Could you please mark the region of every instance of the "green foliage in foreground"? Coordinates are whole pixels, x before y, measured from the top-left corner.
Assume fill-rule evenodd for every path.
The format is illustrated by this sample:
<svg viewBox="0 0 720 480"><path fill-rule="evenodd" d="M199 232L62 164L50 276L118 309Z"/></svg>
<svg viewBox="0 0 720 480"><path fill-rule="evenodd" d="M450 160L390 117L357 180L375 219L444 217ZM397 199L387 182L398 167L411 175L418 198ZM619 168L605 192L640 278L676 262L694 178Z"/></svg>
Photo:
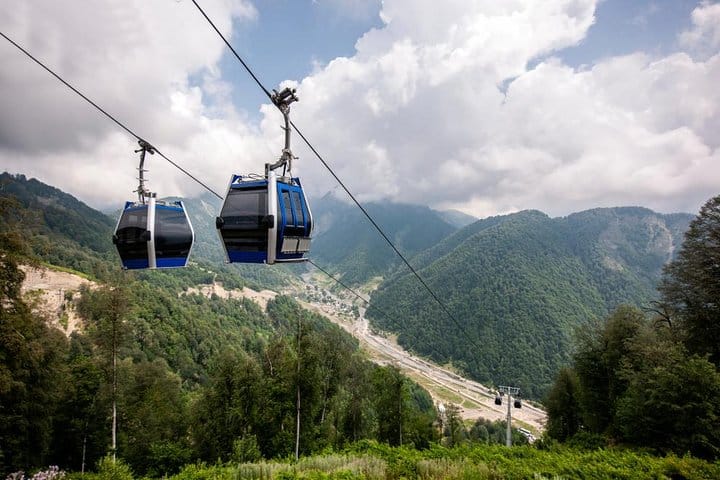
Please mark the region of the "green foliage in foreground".
<svg viewBox="0 0 720 480"><path fill-rule="evenodd" d="M641 447L658 452L690 453L700 458L720 459L720 357L718 317L720 301L720 277L718 271L720 254L720 195L707 201L691 225L677 258L666 267L660 290L662 297L652 310L653 318L630 306L620 306L605 321L591 324L578 331L578 341L571 368L560 371L545 403L548 409L548 435L560 441L573 440L576 434L589 434L617 443Z"/></svg>
<svg viewBox="0 0 720 480"><path fill-rule="evenodd" d="M363 441L353 445L341 453L332 453L301 458L299 462L279 461L265 461L253 463L230 463L211 466L204 464L188 464L176 475L169 477L173 480L216 479L341 479L345 480L356 479L379 480L402 479L574 479L580 478L649 479L684 478L689 480L720 478L720 463L712 463L690 457L667 456L661 457L626 450L610 449L584 450L555 446L541 450L529 446L509 448L497 445L467 446L447 448L436 445L426 450L417 450L405 447L392 447L372 441ZM99 474L74 475L70 477L90 480L103 480L110 477L106 466Z"/></svg>

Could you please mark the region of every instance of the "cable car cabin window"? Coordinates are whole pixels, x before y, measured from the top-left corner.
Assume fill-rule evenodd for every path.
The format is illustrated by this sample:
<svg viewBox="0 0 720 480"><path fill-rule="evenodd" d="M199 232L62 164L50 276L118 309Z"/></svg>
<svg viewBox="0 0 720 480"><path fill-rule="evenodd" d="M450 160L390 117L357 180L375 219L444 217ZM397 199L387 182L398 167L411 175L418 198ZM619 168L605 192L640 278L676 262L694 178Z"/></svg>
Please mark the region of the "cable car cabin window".
<svg viewBox="0 0 720 480"><path fill-rule="evenodd" d="M292 193L293 202L298 226L305 228L305 217L303 207L303 203L301 199L300 192L294 190ZM302 235L306 235L304 231Z"/></svg>
<svg viewBox="0 0 720 480"><path fill-rule="evenodd" d="M290 193L287 191L283 191L282 194L284 206L284 213L286 224L286 226L295 226L296 223L294 219L293 210L290 198Z"/></svg>
<svg viewBox="0 0 720 480"><path fill-rule="evenodd" d="M228 250L241 251L263 251L267 249L268 233L267 202L267 189L264 187L255 189L230 189L220 215L224 221L221 231L224 243Z"/></svg>
<svg viewBox="0 0 720 480"><path fill-rule="evenodd" d="M155 238L156 256L160 258L177 257L188 257L193 238L192 231L183 210L175 208L168 208L157 205L156 209L155 232L154 236Z"/></svg>
<svg viewBox="0 0 720 480"><path fill-rule="evenodd" d="M267 213L267 190L264 188L257 189L231 189L221 212L221 216L225 221L225 225L239 225L251 227L258 227Z"/></svg>
<svg viewBox="0 0 720 480"><path fill-rule="evenodd" d="M293 207L291 197L289 191L283 190L282 194L284 213L286 224L284 231L284 236L304 236L304 227L300 219L303 217L297 217L293 214L297 207Z"/></svg>
<svg viewBox="0 0 720 480"><path fill-rule="evenodd" d="M147 260L148 255L147 244L149 237L147 230L147 207L140 207L138 208L125 210L122 214L116 233L117 239L117 247L121 257L124 260Z"/></svg>

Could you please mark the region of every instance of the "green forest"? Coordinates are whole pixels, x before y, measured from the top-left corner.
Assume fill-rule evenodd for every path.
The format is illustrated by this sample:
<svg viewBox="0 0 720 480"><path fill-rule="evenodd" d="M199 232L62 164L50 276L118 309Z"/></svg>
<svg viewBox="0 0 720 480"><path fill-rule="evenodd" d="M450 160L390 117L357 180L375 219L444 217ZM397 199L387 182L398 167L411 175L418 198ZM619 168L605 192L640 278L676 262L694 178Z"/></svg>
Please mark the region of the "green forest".
<svg viewBox="0 0 720 480"><path fill-rule="evenodd" d="M38 212L2 195L1 269L2 273L2 316L0 324L0 474L32 469L51 464L75 471L92 468L108 453L121 457L137 474L159 476L175 472L186 463L287 457L297 450L300 455L341 446L360 439L373 439L393 445L410 444L422 447L437 439L433 424L437 418L431 397L393 367L379 367L360 355L356 341L325 319L300 308L292 298L280 296L270 302L266 313L250 300L226 300L183 294L186 287L214 279L215 275L195 266L180 271L121 274L103 260L102 254L87 253L87 263L62 262L105 282L98 289L84 288L73 307L84 321L86 329L67 338L33 310L31 301L22 297L20 288L24 275L19 265L39 262L37 237L19 221L38 216ZM112 452L110 413L116 404L118 435Z"/></svg>
<svg viewBox="0 0 720 480"><path fill-rule="evenodd" d="M571 340L575 347L553 372L544 402L549 416L546 435L531 446L514 430L512 450L505 447L505 422L462 421L454 405L440 416L429 394L394 367L370 363L353 338L324 318L301 307L292 297L279 295L264 309L250 300L231 300L186 293L189 287L220 281L229 288L279 286L295 281L292 272L250 274L199 260L186 269L132 273L119 271L110 238L114 220L39 182L3 174L0 204L0 477L50 479L65 477L90 479L175 478L360 478L720 478L718 418L720 414L720 385L717 310L720 300L720 196L710 200L692 223L676 259L666 266L652 311L622 305L598 321L594 311L575 313L585 320ZM34 297L22 295L23 265L53 265L93 279L97 285L66 297L65 305L81 317L84 327L67 338L34 308ZM560 299L548 308L567 308Z"/></svg>
<svg viewBox="0 0 720 480"><path fill-rule="evenodd" d="M541 212L531 211L484 219L466 227L412 258L411 262L421 277L442 300L446 309L439 305L406 269L399 268L373 292L368 315L377 329L397 333L404 347L443 364L451 364L469 376L487 384L516 384L528 397L540 399L546 395L559 368L568 364L573 347L573 330L593 319L603 318L622 304L645 306L658 299L657 285L673 246L682 244L682 235L691 217L687 215L660 215L646 209L633 207L590 210L561 218L551 218Z"/></svg>
<svg viewBox="0 0 720 480"><path fill-rule="evenodd" d="M666 265L659 287L660 297L646 312L630 306L621 306L603 321L593 323L578 332L576 349L570 366L559 371L546 401L549 418L547 435L562 441L580 436L597 441L627 444L660 452L687 452L700 457L717 459L720 455L720 371L720 231L720 195L709 200L691 223L676 259Z"/></svg>

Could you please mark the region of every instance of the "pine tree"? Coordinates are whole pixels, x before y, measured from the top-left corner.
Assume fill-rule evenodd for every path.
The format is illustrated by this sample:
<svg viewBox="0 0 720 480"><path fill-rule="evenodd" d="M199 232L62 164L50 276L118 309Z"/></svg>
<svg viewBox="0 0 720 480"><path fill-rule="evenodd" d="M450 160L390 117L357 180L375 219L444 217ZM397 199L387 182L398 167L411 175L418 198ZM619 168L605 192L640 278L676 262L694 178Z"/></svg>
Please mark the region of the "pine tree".
<svg viewBox="0 0 720 480"><path fill-rule="evenodd" d="M576 434L579 430L581 425L580 410L580 385L576 374L571 368L563 368L559 373L551 390L546 401L548 416L547 432L549 436L558 440L562 441L566 440Z"/></svg>
<svg viewBox="0 0 720 480"><path fill-rule="evenodd" d="M669 311L675 312L675 321L679 323L684 333L686 347L690 352L702 355L709 354L711 361L716 365L720 364L720 195L709 200L701 209L698 215L691 223L682 246L676 259L665 268L660 290L664 302Z"/></svg>

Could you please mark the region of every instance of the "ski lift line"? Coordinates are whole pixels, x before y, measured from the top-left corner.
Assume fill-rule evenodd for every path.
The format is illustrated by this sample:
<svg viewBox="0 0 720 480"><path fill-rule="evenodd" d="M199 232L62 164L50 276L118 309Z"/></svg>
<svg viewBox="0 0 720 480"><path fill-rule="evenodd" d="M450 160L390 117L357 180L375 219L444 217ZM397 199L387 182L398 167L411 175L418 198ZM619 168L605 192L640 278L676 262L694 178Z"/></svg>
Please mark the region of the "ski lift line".
<svg viewBox="0 0 720 480"><path fill-rule="evenodd" d="M192 2L210 25L227 46L260 88L261 88L268 98L272 101L272 95L268 89L261 82L225 37L219 30L214 23L209 17L196 0L191 0Z"/></svg>
<svg viewBox="0 0 720 480"><path fill-rule="evenodd" d="M467 332L460 322L454 317L445 304L440 299L401 252L399 250L367 211L335 173L320 154L292 121L290 121L291 126L336 180L377 231L390 246L394 251L442 309L447 316L475 347L479 348L478 343Z"/></svg>
<svg viewBox="0 0 720 480"><path fill-rule="evenodd" d="M0 35L29 58L49 73L64 85L91 105L122 129L139 141L148 143L140 136L84 94L43 63L24 48L6 35L0 30ZM197 178L157 149L153 147L157 154L211 193L222 200L224 198Z"/></svg>
<svg viewBox="0 0 720 480"><path fill-rule="evenodd" d="M401 259L432 297L441 307L448 317L463 331L462 325L457 321L444 304L417 272L370 215L335 173L319 153L294 123L290 121L291 126L336 180L375 228ZM137 134L65 80L1 31L0 35L54 77L117 125L139 141L144 139ZM192 0L194 4L225 43L267 96L272 100L272 96L221 33L195 0ZM157 154L222 201L223 197L160 151L155 148Z"/></svg>
<svg viewBox="0 0 720 480"><path fill-rule="evenodd" d="M446 306L434 292L409 262L355 197L327 163L321 155L293 122L289 120L290 125L330 173L358 207L378 232L402 260L412 273L440 306L445 313L461 331L465 332L462 326L454 317ZM269 91L262 83L208 16L196 0L191 0L196 7L214 30L257 84L274 104L280 108L275 102L272 95Z"/></svg>
<svg viewBox="0 0 720 480"><path fill-rule="evenodd" d="M358 293L339 279L335 277L325 269L316 264L313 260L308 258L307 261L323 273L332 280L334 281L350 292L356 297L363 302L369 307L371 307L370 301ZM380 313L384 317L389 320L393 318L375 306L374 309Z"/></svg>

